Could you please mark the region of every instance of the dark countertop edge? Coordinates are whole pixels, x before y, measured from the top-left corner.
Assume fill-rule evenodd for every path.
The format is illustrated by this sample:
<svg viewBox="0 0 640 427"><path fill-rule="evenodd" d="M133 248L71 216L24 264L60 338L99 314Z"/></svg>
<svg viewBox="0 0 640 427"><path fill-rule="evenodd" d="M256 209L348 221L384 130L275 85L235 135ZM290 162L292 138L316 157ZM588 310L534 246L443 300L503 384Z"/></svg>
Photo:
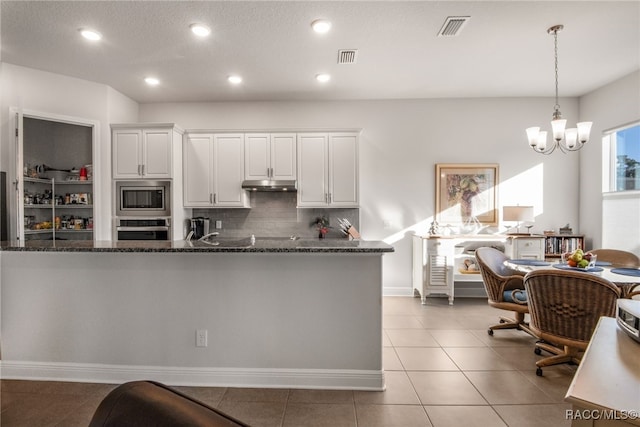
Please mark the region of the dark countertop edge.
<svg viewBox="0 0 640 427"><path fill-rule="evenodd" d="M325 246L311 247L262 247L258 246L246 247L225 247L213 246L185 247L143 246L135 245L118 247L114 246L87 245L75 246L34 246L2 245L0 251L13 252L75 252L98 253L289 253L297 253L301 254L308 253L333 253L356 254L379 254L394 252L394 248L382 242L363 242L364 246L352 247Z"/></svg>

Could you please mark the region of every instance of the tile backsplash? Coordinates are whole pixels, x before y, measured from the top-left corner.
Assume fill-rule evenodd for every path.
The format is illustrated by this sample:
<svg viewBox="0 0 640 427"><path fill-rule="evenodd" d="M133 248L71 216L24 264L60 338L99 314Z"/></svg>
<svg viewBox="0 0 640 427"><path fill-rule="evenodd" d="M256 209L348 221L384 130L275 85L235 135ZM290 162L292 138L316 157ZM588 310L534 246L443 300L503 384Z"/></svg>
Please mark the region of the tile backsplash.
<svg viewBox="0 0 640 427"><path fill-rule="evenodd" d="M326 216L329 220L331 227L326 238L346 238L340 233L338 218L347 218L355 228L359 230L359 209L355 208L296 208L297 198L296 193L278 192L250 192L250 202L251 208L227 208L193 209L193 217L200 217L209 218L211 231L220 231L220 236L229 237L246 237L252 234L259 237L286 237L294 235L303 238L318 238L318 231L312 224L317 217ZM215 230L215 220L222 221L222 229Z"/></svg>

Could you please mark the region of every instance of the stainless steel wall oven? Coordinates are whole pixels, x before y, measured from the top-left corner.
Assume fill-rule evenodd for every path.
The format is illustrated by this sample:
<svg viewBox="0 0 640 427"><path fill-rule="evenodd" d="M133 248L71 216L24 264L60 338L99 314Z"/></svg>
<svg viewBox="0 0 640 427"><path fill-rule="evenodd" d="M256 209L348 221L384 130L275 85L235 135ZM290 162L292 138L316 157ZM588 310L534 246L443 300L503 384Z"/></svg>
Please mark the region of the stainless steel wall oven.
<svg viewBox="0 0 640 427"><path fill-rule="evenodd" d="M116 240L120 241L125 240L170 240L171 222L169 218L116 218Z"/></svg>

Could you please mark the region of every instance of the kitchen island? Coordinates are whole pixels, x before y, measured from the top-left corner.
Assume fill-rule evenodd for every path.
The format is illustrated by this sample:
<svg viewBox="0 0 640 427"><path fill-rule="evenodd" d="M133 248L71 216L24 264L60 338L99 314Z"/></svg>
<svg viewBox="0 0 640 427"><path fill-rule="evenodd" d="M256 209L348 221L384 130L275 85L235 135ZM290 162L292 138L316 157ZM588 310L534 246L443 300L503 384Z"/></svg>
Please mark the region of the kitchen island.
<svg viewBox="0 0 640 427"><path fill-rule="evenodd" d="M0 254L2 378L68 380L118 383L138 379L149 379L176 385L238 386L380 390L384 388L382 361L382 255L394 249L381 242L351 241L336 239L317 240L259 239L253 245L247 238L209 244L201 242L152 242L30 241L23 245L3 244Z"/></svg>

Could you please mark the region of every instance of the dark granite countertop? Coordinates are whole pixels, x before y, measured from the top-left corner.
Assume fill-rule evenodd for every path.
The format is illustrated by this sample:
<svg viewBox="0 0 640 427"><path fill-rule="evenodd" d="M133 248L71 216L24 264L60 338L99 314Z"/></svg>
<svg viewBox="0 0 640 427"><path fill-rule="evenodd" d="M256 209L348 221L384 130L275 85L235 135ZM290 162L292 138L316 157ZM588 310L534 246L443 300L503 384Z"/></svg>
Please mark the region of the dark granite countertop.
<svg viewBox="0 0 640 427"><path fill-rule="evenodd" d="M243 239L212 239L207 243L199 241L107 241L51 240L32 240L21 243L2 242L0 247L2 251L78 252L103 252L140 253L144 252L159 253L348 253L377 253L394 252L393 247L381 241L373 241L337 239L301 239L297 240L274 238L260 238L252 245L249 238Z"/></svg>

